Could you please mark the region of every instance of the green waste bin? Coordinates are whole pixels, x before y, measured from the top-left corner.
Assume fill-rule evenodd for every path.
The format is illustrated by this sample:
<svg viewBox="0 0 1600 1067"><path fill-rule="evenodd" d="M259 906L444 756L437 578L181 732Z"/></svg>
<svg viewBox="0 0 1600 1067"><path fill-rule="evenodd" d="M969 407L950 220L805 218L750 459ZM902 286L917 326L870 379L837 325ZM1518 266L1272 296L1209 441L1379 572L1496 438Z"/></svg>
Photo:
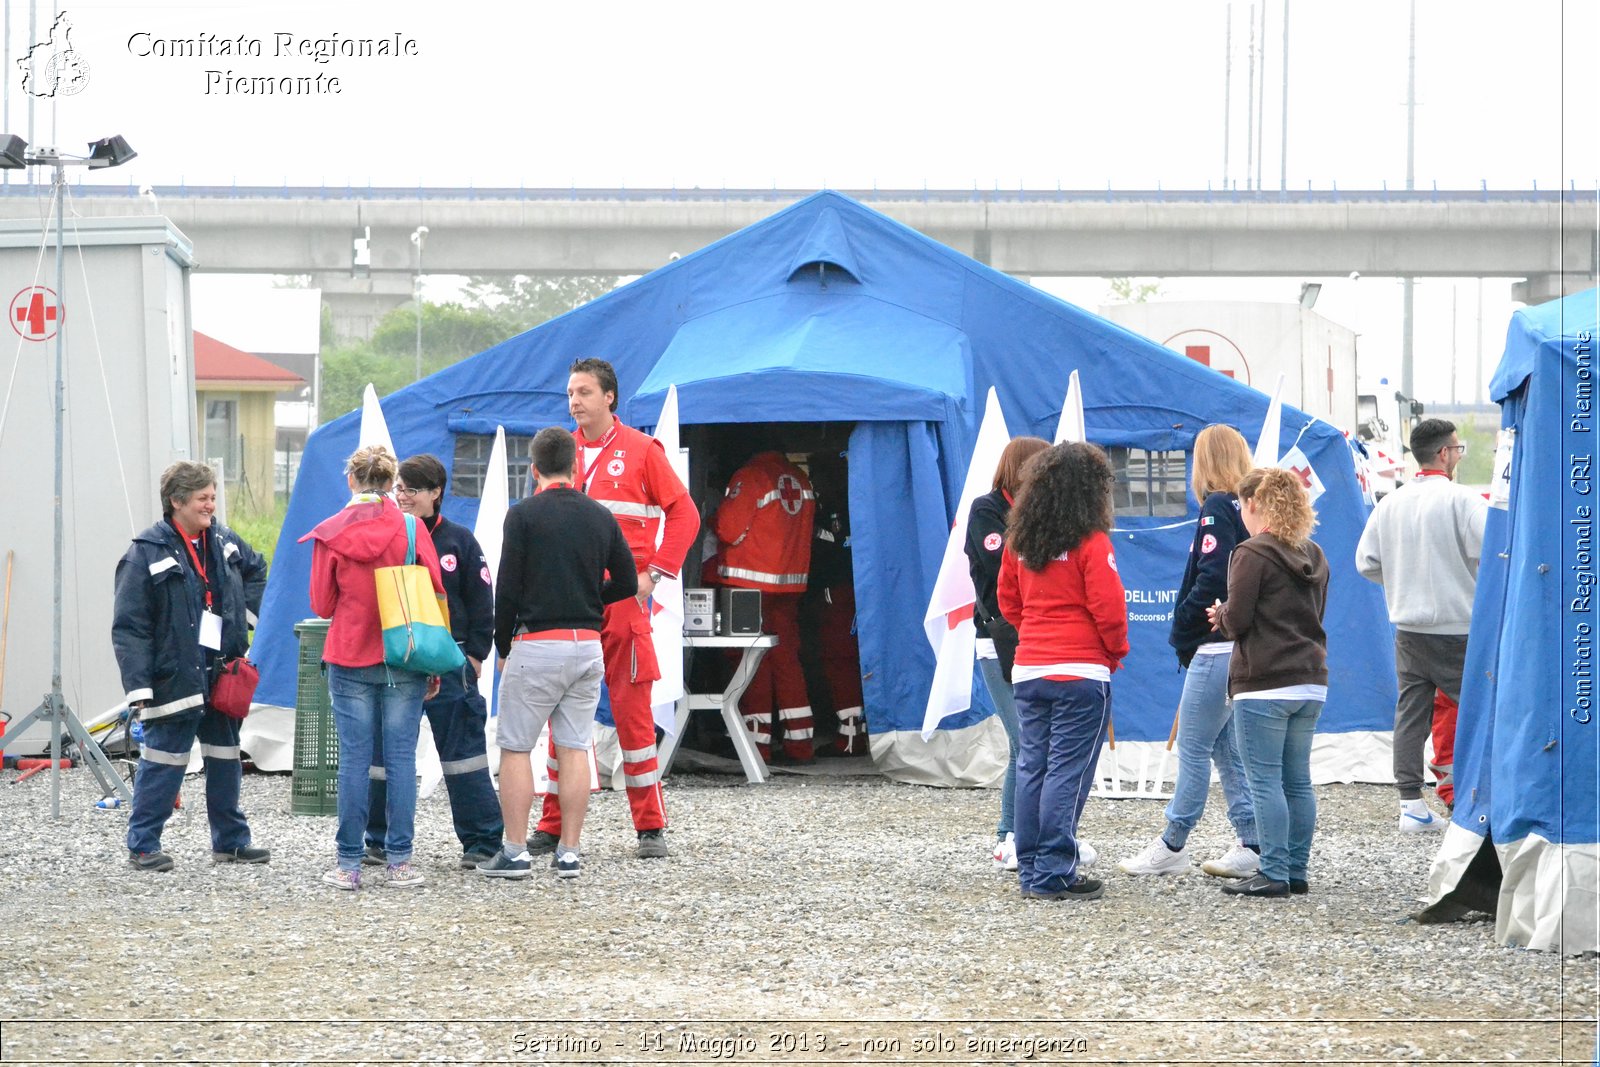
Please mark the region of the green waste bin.
<svg viewBox="0 0 1600 1067"><path fill-rule="evenodd" d="M329 621L313 617L293 626L299 642L298 668L291 795L291 813L295 815L334 815L337 811L338 744L329 691L321 663Z"/></svg>

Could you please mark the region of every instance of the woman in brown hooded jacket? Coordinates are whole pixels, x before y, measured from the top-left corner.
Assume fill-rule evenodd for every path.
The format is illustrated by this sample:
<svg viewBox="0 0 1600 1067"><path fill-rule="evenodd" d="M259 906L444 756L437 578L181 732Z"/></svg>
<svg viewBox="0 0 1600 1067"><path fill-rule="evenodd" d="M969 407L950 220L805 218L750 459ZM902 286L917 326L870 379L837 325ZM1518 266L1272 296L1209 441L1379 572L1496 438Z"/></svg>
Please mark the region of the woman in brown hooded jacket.
<svg viewBox="0 0 1600 1067"><path fill-rule="evenodd" d="M1229 669L1229 693L1234 705L1234 725L1255 811L1261 849L1260 871L1254 877L1223 886L1223 892L1245 896L1282 897L1309 891L1307 869L1317 809L1310 779L1310 751L1316 722L1327 694L1326 638L1322 623L1330 569L1321 550L1309 537L1316 520L1304 488L1295 474L1277 468L1252 470L1238 489L1243 521L1251 537L1236 548L1229 566L1227 602L1207 610L1215 628L1236 643Z"/></svg>

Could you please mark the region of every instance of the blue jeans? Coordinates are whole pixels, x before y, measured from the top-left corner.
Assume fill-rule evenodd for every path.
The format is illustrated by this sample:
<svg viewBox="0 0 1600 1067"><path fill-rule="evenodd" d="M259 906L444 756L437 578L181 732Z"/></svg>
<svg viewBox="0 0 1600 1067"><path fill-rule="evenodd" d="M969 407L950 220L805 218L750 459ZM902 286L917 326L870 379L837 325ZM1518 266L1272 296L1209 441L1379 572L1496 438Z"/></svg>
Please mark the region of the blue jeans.
<svg viewBox="0 0 1600 1067"><path fill-rule="evenodd" d="M1063 891L1076 880L1078 860L1077 827L1092 784L1099 753L1110 718L1110 683L1082 680L1062 682L1040 679L1020 682L1014 686L1020 730L1017 768L1015 834L1021 890L1048 894Z"/></svg>
<svg viewBox="0 0 1600 1067"><path fill-rule="evenodd" d="M465 853L479 852L492 853L501 848L503 828L501 810L489 771L486 749L486 705L477 689L477 678L468 663L458 671L441 677L440 692L423 706L440 759L456 834ZM387 778L383 763L381 738L376 737L369 793L369 812L365 839L368 845L383 848L387 834Z"/></svg>
<svg viewBox="0 0 1600 1067"><path fill-rule="evenodd" d="M328 683L339 745L337 854L340 868L358 870L363 853L369 803L369 772L376 737L381 739L387 784L385 852L391 865L411 859L417 791L415 756L427 676L380 665L356 668L328 664Z"/></svg>
<svg viewBox="0 0 1600 1067"><path fill-rule="evenodd" d="M1227 682L1230 654L1194 655L1185 676L1180 702L1177 742L1179 765L1173 796L1165 810L1167 826L1162 838L1175 849L1183 849L1190 833L1203 815L1209 792L1212 763L1216 764L1228 809L1228 816L1242 844L1257 845L1255 814L1244 769L1236 744L1231 711L1227 698Z"/></svg>
<svg viewBox="0 0 1600 1067"><path fill-rule="evenodd" d="M1000 816L996 834L1001 837L1014 830L1014 820L1019 730L1016 706L1011 685L1005 681L1001 662L997 659L978 659L987 689L1008 738L1008 764L1002 782Z"/></svg>
<svg viewBox="0 0 1600 1067"><path fill-rule="evenodd" d="M1315 726L1322 707L1322 701L1264 700L1234 700L1235 725L1256 814L1261 850L1260 874L1273 880L1306 879L1316 816L1316 803L1310 776L1310 756Z"/></svg>
<svg viewBox="0 0 1600 1067"><path fill-rule="evenodd" d="M251 844L250 831L240 805L242 770L239 745L240 722L213 710L198 707L144 722L142 743L126 840L131 852L159 852L162 830L173 812L195 740L200 740L204 766L207 811L214 851L230 851Z"/></svg>

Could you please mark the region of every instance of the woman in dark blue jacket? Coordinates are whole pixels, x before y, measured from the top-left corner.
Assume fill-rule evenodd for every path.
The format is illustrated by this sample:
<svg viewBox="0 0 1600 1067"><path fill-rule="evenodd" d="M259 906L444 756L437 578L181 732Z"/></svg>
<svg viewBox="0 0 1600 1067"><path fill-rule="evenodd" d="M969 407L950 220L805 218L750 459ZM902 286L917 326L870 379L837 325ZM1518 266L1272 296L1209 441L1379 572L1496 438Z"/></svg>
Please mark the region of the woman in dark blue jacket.
<svg viewBox="0 0 1600 1067"><path fill-rule="evenodd" d="M1240 432L1226 425L1211 425L1198 433L1193 450L1193 489L1202 508L1174 610L1170 640L1186 673L1177 717L1179 764L1173 796L1165 811L1167 823L1164 832L1135 855L1119 864L1124 873L1140 875L1183 874L1189 866L1188 836L1203 814L1215 762L1238 841L1225 855L1202 864L1203 872L1219 877L1249 878L1259 865L1259 845L1252 803L1232 725L1226 685L1233 644L1213 631L1205 609L1227 597L1228 564L1235 546L1250 537L1241 519L1237 488L1252 466L1250 451Z"/></svg>
<svg viewBox="0 0 1600 1067"><path fill-rule="evenodd" d="M993 859L996 867L1010 871L1018 870L1013 828L1019 728L1011 681L1011 672L1018 639L1016 629L999 614L996 589L1011 504L1020 491L1025 462L1049 447L1048 442L1036 437L1020 437L1007 444L995 471L992 492L976 498L970 509L964 548L976 595L974 624L978 639L978 659L988 691L1008 738L1009 757L1001 792L1001 808Z"/></svg>
<svg viewBox="0 0 1600 1067"><path fill-rule="evenodd" d="M258 613L266 579L266 564L247 542L215 520L216 480L211 466L182 460L164 471L160 485L164 519L137 535L116 569L112 641L130 707L143 722L143 738L127 837L131 865L140 870L160 871L172 868L173 859L160 850L161 832L174 807L195 739L199 738L204 763L214 862L268 863L268 849L252 846L249 828L239 803L242 772L239 747L240 721L212 709L209 696L221 661L245 655L249 645L249 616Z"/></svg>
<svg viewBox="0 0 1600 1067"><path fill-rule="evenodd" d="M400 463L393 493L400 511L414 516L429 529L439 559L452 633L467 659L462 670L440 677L440 691L423 705L437 751L451 809L454 828L463 849L461 869L473 869L500 851L503 833L501 808L490 773L486 745L487 706L477 689L482 662L493 650L494 604L491 576L482 550L471 530L442 516L440 510L448 476L441 461L429 453L408 458ZM381 736L374 736L364 865L381 865L385 860L387 790Z"/></svg>

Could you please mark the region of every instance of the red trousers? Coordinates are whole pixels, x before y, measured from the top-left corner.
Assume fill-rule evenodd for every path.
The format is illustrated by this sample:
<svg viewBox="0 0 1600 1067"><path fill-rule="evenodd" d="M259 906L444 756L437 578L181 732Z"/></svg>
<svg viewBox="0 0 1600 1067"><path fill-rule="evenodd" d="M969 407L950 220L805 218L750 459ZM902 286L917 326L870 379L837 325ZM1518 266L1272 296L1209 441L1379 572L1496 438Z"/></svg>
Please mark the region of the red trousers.
<svg viewBox="0 0 1600 1067"><path fill-rule="evenodd" d="M854 632L855 604L852 586L845 584L827 590L818 625L821 661L833 706L839 719L839 730L834 745L838 753L848 755L867 754L868 741L863 710L863 694L858 641Z"/></svg>
<svg viewBox="0 0 1600 1067"><path fill-rule="evenodd" d="M772 716L776 711L786 754L795 759L813 758L813 719L800 658L799 593L762 593L763 631L777 637L779 643L765 654L750 685L740 700L741 713L748 731L764 758L768 756L772 737Z"/></svg>
<svg viewBox="0 0 1600 1067"><path fill-rule="evenodd" d="M607 606L601 636L607 690L620 746L628 798L635 829L641 831L666 827L651 705L651 682L660 677L651 634L651 612L648 604L642 607L634 597ZM555 785L558 779L553 738L547 763L552 789L545 796L538 830L560 836L561 816Z"/></svg>
<svg viewBox="0 0 1600 1067"><path fill-rule="evenodd" d="M1431 730L1434 758L1431 768L1436 776L1436 796L1445 804L1453 807L1454 794L1453 785L1453 750L1457 725L1458 705L1442 691L1436 691Z"/></svg>

